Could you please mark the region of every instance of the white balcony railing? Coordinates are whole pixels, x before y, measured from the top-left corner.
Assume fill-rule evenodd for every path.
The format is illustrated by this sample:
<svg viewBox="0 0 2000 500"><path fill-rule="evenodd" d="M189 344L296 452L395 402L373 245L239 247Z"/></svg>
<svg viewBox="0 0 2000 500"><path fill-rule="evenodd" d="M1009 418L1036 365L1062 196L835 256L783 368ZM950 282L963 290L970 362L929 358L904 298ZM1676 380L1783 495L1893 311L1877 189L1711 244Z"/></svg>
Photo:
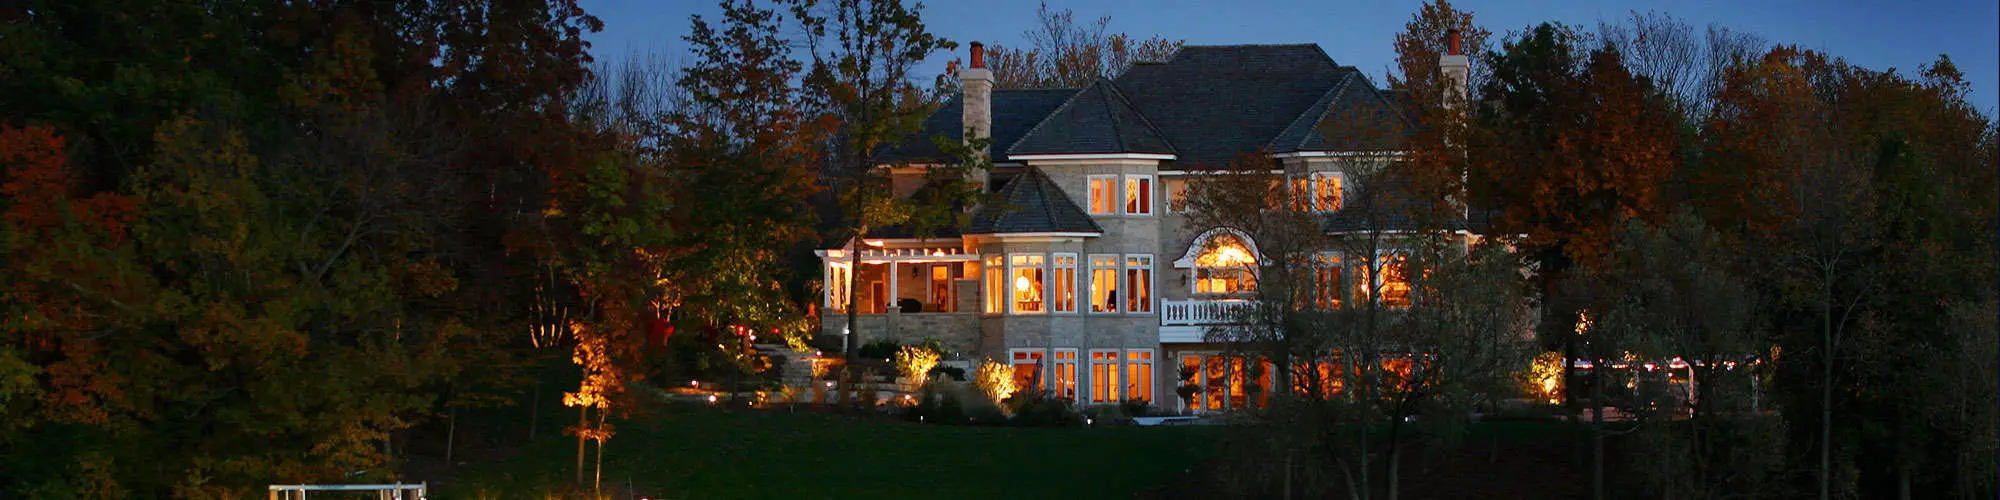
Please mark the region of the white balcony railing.
<svg viewBox="0 0 2000 500"><path fill-rule="evenodd" d="M1254 306L1255 302L1247 300L1217 300L1201 299L1179 300L1167 299L1162 301L1161 322L1165 326L1188 325L1212 325L1237 323L1244 310Z"/></svg>

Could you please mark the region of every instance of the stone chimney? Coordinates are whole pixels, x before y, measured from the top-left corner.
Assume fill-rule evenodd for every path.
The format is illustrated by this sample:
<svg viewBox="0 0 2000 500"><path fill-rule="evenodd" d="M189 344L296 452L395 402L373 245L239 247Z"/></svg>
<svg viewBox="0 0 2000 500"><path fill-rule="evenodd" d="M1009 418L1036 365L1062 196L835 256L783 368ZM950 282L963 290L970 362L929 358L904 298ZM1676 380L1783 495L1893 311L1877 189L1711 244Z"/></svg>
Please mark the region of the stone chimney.
<svg viewBox="0 0 2000 500"><path fill-rule="evenodd" d="M1450 106L1464 102L1469 96L1468 86L1469 76L1469 58L1463 54L1462 37L1459 29L1449 29L1446 35L1446 53L1440 57L1439 67L1445 105Z"/></svg>
<svg viewBox="0 0 2000 500"><path fill-rule="evenodd" d="M979 42L970 42L970 64L959 72L963 100L962 118L965 138L968 142L976 138L991 138L992 110L992 74L985 66L983 44Z"/></svg>

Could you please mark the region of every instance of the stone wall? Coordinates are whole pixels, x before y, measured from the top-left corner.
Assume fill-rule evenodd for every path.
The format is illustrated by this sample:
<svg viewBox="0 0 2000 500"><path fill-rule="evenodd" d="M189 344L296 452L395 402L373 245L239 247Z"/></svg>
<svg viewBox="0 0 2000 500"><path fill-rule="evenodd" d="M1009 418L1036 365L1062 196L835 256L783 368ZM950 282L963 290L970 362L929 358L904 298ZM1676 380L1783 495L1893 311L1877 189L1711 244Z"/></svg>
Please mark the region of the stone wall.
<svg viewBox="0 0 2000 500"><path fill-rule="evenodd" d="M942 313L904 313L892 312L885 314L863 314L858 316L859 339L863 344L888 339L901 344L916 344L927 338L937 339L948 351L970 355L976 348L979 325L978 313L966 312ZM843 333L847 318L846 314L833 314L822 319L821 334L837 337Z"/></svg>

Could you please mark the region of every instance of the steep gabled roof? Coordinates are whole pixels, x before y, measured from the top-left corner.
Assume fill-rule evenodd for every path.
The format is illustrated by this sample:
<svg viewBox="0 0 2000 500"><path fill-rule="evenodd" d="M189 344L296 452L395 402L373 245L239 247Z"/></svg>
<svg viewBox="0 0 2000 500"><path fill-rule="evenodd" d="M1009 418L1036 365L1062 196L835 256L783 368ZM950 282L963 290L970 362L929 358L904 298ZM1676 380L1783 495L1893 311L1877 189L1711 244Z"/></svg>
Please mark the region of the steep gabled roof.
<svg viewBox="0 0 2000 500"><path fill-rule="evenodd" d="M992 96L993 123L990 128L994 142L991 147L994 162L1006 161L1003 154L1032 128L1079 90L1065 87L1064 89L1016 89L994 90ZM883 163L902 161L936 161L945 159L943 154L931 140L941 135L951 141L963 141L963 106L962 95L952 98L926 119L919 133L877 155L876 160Z"/></svg>
<svg viewBox="0 0 2000 500"><path fill-rule="evenodd" d="M1101 78L1069 98L1006 151L1007 156L1050 154L1127 153L1173 154L1176 150L1143 115L1136 110L1111 80Z"/></svg>
<svg viewBox="0 0 2000 500"><path fill-rule="evenodd" d="M971 223L965 234L1053 233L1103 233L1103 229L1082 209L1070 200L1058 186L1037 168L1031 167L996 193L994 202L983 205L974 212Z"/></svg>

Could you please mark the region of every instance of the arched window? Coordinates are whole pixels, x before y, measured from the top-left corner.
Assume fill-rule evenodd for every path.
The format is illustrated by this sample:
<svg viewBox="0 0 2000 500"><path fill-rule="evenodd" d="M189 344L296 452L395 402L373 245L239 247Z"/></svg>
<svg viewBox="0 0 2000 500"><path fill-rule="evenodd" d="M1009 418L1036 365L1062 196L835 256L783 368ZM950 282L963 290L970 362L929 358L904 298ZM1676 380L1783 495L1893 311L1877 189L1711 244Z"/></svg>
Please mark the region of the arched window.
<svg viewBox="0 0 2000 500"><path fill-rule="evenodd" d="M1254 293L1257 287L1256 274L1259 255L1254 245L1246 235L1228 228L1218 228L1207 232L1196 238L1185 256L1176 262L1176 267L1193 269L1193 293L1201 295L1236 295Z"/></svg>

